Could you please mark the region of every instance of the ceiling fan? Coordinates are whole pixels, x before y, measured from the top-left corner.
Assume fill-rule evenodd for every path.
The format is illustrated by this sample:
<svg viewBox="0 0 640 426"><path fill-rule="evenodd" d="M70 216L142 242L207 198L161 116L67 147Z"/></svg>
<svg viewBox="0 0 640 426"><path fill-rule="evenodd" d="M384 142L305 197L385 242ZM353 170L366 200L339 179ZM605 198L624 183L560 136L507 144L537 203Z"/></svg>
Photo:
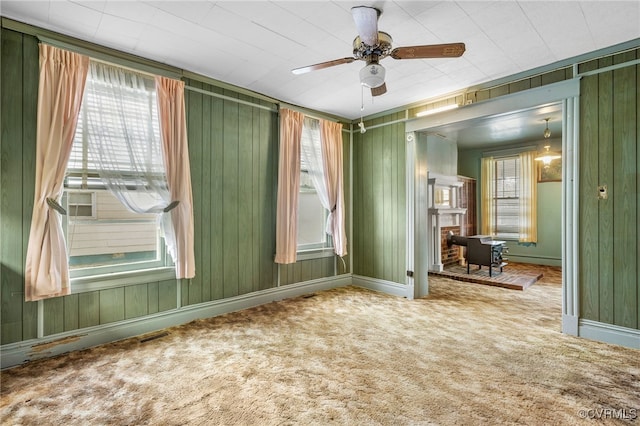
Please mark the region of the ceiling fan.
<svg viewBox="0 0 640 426"><path fill-rule="evenodd" d="M359 34L353 41L353 57L347 57L298 68L291 71L297 75L359 60L365 60L366 66L360 70L360 80L362 85L371 88L372 96L378 96L386 93L385 70L378 62L389 55L395 59L414 59L459 57L465 52L465 43L458 43L425 45L391 48L392 39L389 34L378 30L378 19L382 11L374 7L358 6L351 9L352 14Z"/></svg>

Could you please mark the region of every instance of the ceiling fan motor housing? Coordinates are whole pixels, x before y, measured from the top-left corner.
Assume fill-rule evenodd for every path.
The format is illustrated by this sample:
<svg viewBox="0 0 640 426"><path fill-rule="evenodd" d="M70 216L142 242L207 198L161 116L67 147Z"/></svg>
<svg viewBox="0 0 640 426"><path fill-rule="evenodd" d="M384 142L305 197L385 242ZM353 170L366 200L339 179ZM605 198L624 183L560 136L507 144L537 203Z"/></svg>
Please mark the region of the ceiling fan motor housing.
<svg viewBox="0 0 640 426"><path fill-rule="evenodd" d="M374 55L381 59L387 56L391 53L392 39L390 35L384 32L378 32L378 43L372 46L367 45L362 41L360 36L356 37L353 42L353 54L358 59L364 59L369 56Z"/></svg>

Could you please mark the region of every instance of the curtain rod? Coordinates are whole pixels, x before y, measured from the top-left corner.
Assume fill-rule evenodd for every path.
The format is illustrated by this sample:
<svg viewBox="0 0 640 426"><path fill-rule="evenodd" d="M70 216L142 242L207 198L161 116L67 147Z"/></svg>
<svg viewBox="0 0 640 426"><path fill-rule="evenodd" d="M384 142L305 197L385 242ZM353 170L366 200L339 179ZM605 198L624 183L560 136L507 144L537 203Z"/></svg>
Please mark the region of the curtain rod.
<svg viewBox="0 0 640 426"><path fill-rule="evenodd" d="M272 107L232 97L209 91L191 86L185 85L185 90L193 91L199 93L222 99L231 101L245 105L262 109L267 110L273 112L277 112L277 107L275 106Z"/></svg>

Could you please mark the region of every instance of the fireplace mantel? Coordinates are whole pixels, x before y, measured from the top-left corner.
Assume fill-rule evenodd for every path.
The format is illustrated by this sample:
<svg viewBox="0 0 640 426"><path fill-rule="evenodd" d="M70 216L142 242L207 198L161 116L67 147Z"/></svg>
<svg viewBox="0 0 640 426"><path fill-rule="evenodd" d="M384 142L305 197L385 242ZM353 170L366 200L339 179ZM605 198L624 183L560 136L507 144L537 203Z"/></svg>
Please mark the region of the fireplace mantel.
<svg viewBox="0 0 640 426"><path fill-rule="evenodd" d="M465 184L455 176L451 176L428 172L428 207L427 212L428 218L429 236L431 251L429 266L429 270L439 271L443 271L441 240L441 231L443 227L460 226L461 222L461 216L466 215L467 209L458 207L459 195L460 188Z"/></svg>
<svg viewBox="0 0 640 426"><path fill-rule="evenodd" d="M466 208L462 208L440 207L432 207L434 208L429 208L428 211L431 214L435 214L439 215L448 214L461 215L466 214L467 209Z"/></svg>

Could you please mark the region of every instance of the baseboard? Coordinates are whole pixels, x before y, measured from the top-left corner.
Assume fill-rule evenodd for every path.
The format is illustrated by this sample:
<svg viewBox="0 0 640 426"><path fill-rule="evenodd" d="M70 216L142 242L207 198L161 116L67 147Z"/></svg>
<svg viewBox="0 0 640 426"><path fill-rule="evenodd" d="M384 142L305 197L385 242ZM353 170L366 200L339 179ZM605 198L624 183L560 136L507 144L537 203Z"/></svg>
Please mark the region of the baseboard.
<svg viewBox="0 0 640 426"><path fill-rule="evenodd" d="M274 288L216 301L187 306L172 310L133 319L56 334L39 339L35 339L4 345L0 349L0 368L4 369L37 359L46 358L111 342L141 335L190 322L197 319L208 318L272 302L328 289L352 285L352 278L350 274L336 276L308 281Z"/></svg>
<svg viewBox="0 0 640 426"><path fill-rule="evenodd" d="M412 292L412 287L395 282L379 279L357 275L352 275L352 284L358 286L400 297L413 298L413 294L407 294L411 290Z"/></svg>
<svg viewBox="0 0 640 426"><path fill-rule="evenodd" d="M619 345L636 349L640 349L640 330L627 328L588 320L581 319L579 322L578 331L578 336L589 339Z"/></svg>

